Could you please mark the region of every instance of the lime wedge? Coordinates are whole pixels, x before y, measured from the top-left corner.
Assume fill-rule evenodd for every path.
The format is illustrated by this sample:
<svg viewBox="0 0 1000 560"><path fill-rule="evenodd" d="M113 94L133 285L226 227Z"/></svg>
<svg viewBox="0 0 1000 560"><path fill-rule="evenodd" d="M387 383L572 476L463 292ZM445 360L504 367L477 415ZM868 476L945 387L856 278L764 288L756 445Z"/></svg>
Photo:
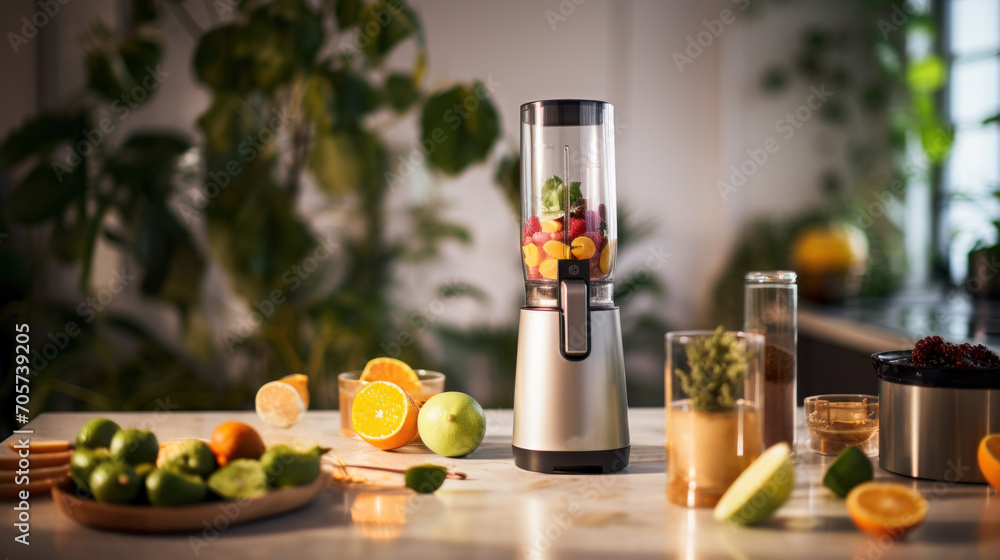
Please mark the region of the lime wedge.
<svg viewBox="0 0 1000 560"><path fill-rule="evenodd" d="M844 498L855 486L873 479L873 467L865 453L855 446L848 446L840 453L830 465L825 473L822 484L839 497Z"/></svg>
<svg viewBox="0 0 1000 560"><path fill-rule="evenodd" d="M794 468L791 458L791 451L787 443L780 443L771 447L749 465L732 484L723 495L714 510L714 518L719 521L728 521L744 525L756 523L766 518L781 506L790 496L794 486Z"/></svg>

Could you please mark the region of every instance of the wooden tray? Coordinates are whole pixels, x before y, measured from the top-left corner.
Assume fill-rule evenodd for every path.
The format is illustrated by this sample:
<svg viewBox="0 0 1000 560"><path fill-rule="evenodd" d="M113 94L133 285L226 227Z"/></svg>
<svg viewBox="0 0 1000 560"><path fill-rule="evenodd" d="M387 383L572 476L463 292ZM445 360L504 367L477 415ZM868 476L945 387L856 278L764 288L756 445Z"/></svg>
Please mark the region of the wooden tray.
<svg viewBox="0 0 1000 560"><path fill-rule="evenodd" d="M257 499L218 501L178 507L108 504L79 498L75 495L73 482L66 476L51 486L53 499L60 511L78 523L95 528L115 531L139 533L170 533L203 531L208 527L220 530L227 527L281 514L304 506L310 502L327 486L332 474L325 466L316 480L305 486L273 491Z"/></svg>

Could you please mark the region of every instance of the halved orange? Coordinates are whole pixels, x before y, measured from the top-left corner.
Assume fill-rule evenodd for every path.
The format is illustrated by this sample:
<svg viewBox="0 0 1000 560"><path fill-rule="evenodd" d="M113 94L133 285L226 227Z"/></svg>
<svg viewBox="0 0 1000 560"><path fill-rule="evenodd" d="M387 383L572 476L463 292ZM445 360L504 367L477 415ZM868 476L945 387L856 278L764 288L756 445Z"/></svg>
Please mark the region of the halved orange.
<svg viewBox="0 0 1000 560"><path fill-rule="evenodd" d="M846 500L846 507L853 522L861 530L876 536L888 536L894 539L899 539L923 521L928 512L928 502L920 492L901 484L878 482L867 482L856 486L849 493Z"/></svg>
<svg viewBox="0 0 1000 560"><path fill-rule="evenodd" d="M984 476L991 486L1000 491L1000 433L993 433L983 437L978 448L977 458L979 467Z"/></svg>
<svg viewBox="0 0 1000 560"><path fill-rule="evenodd" d="M275 427L287 428L297 422L305 413L308 407L308 401L309 397L305 385L306 376L298 374L264 384L257 392L255 400L255 406L258 416L265 422Z"/></svg>
<svg viewBox="0 0 1000 560"><path fill-rule="evenodd" d="M375 381L364 386L354 398L352 406L352 427L361 439L380 449L387 450L395 449L413 441L417 436L418 406L409 393L396 384L384 381Z"/></svg>
<svg viewBox="0 0 1000 560"><path fill-rule="evenodd" d="M371 360L367 363L360 377L360 381L364 382L385 381L396 384L415 397L419 396L422 386L418 376L408 364L398 359L386 357L379 357Z"/></svg>

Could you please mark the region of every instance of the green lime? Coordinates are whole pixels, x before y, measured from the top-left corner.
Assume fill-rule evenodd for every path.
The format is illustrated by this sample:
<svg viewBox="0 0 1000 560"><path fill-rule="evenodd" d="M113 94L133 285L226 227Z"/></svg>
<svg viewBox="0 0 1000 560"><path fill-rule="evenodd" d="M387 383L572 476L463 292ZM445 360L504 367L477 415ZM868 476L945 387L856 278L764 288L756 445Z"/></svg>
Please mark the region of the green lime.
<svg viewBox="0 0 1000 560"><path fill-rule="evenodd" d="M106 448L101 448L91 449L84 447L79 447L73 452L70 462L70 471L71 477L77 487L85 491L89 492L89 478L94 469L100 464L109 460L110 455Z"/></svg>
<svg viewBox="0 0 1000 560"><path fill-rule="evenodd" d="M744 525L756 523L763 520L779 508L790 496L794 487L794 468L791 458L791 451L787 443L782 442L771 447L751 463L730 486L717 504L714 510L714 518L718 521L728 521Z"/></svg>
<svg viewBox="0 0 1000 560"><path fill-rule="evenodd" d="M146 492L151 504L155 506L178 506L196 503L204 501L207 493L206 485L202 478L197 475L178 471L167 468L157 468L147 476L145 483Z"/></svg>
<svg viewBox="0 0 1000 560"><path fill-rule="evenodd" d="M236 459L213 473L208 480L208 487L215 493L224 498L230 499L245 498L255 498L266 494L268 488L267 479L261 462L251 459Z"/></svg>
<svg viewBox="0 0 1000 560"><path fill-rule="evenodd" d="M829 489L837 496L843 498L856 486L864 482L873 480L873 468L871 462L862 450L855 446L848 446L837 456L827 469L822 482L825 487Z"/></svg>
<svg viewBox="0 0 1000 560"><path fill-rule="evenodd" d="M410 467L405 472L405 485L419 493L431 493L438 489L443 483L447 474L447 469L438 465L430 464L423 464Z"/></svg>
<svg viewBox="0 0 1000 560"><path fill-rule="evenodd" d="M154 434L147 430L128 428L118 431L111 440L110 451L113 459L135 465L142 463L156 462L159 450L157 440Z"/></svg>
<svg viewBox="0 0 1000 560"><path fill-rule="evenodd" d="M105 448L109 447L113 437L120 429L119 425L113 421L105 418L94 418L86 423L79 431L76 437L75 444L75 448Z"/></svg>
<svg viewBox="0 0 1000 560"><path fill-rule="evenodd" d="M323 448L314 449L313 447L303 448L299 450L288 444L277 444L267 449L261 457L260 462L267 476L268 483L273 487L284 488L305 485L316 479L320 472L320 452Z"/></svg>
<svg viewBox="0 0 1000 560"><path fill-rule="evenodd" d="M89 479L89 486L96 500L100 502L111 503L126 503L134 501L139 495L140 485L140 479L131 465L117 461L106 461L97 465L91 473Z"/></svg>
<svg viewBox="0 0 1000 560"><path fill-rule="evenodd" d="M215 456L208 444L202 440L190 439L165 447L163 467L201 476L206 477L212 473L217 467Z"/></svg>
<svg viewBox="0 0 1000 560"><path fill-rule="evenodd" d="M470 454L480 446L486 432L486 418L482 407L469 395L459 392L445 392L432 397L421 407L418 417L418 432L423 443L434 453L447 457L457 457Z"/></svg>

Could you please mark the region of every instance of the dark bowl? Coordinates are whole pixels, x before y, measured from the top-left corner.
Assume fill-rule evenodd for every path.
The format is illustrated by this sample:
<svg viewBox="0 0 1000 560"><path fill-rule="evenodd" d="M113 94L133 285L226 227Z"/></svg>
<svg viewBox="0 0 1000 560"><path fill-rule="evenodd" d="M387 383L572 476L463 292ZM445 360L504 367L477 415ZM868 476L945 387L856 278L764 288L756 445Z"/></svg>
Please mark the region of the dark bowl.
<svg viewBox="0 0 1000 560"><path fill-rule="evenodd" d="M1000 389L1000 368L972 369L916 366L911 363L911 350L898 350L871 354L873 365L880 379L895 383L929 387L965 388L976 389Z"/></svg>

